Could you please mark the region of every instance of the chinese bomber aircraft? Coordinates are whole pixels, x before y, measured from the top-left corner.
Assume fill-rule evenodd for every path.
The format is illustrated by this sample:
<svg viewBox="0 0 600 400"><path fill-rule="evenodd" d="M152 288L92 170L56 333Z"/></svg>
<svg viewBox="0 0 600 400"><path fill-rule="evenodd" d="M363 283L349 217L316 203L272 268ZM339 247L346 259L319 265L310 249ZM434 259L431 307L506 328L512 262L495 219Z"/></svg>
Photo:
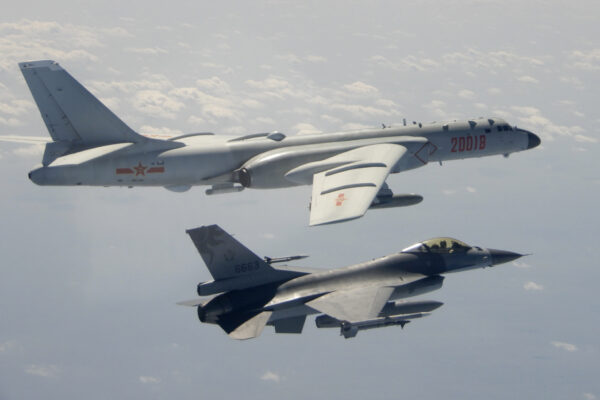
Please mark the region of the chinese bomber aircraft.
<svg viewBox="0 0 600 400"><path fill-rule="evenodd" d="M160 137L140 135L124 123L56 62L47 60L19 63L20 68L52 138L4 136L0 140L29 142L47 142L41 165L29 173L29 178L38 185L141 186L161 186L176 192L185 191L195 185L208 185L207 194L234 192L247 188L268 189L312 184L312 198L310 206L310 226L344 221L361 217L368 209L404 206L419 203L423 198L417 194L394 195L385 182L388 175L424 166L428 163L512 153L533 148L540 144L539 137L528 131L517 128L498 118L485 118L424 124L414 122L400 126L323 134L287 136L279 132L251 134L239 137L199 133Z"/></svg>
<svg viewBox="0 0 600 400"><path fill-rule="evenodd" d="M307 257L260 258L215 224L192 229L187 231L213 277L214 281L199 283L196 290L200 296L213 296L207 299L197 299L178 303L196 307L200 321L218 325L233 339L249 339L260 335L266 325L274 326L276 333L302 333L307 314L320 314L315 319L317 328L338 328L345 338L354 337L361 330L398 325L403 326L412 320L425 316L443 304L435 301L408 301L403 299L439 289L446 273L489 267L517 259L523 255L512 252L471 246L453 238L436 238L412 245L398 253L351 266L329 270L300 268L285 266L276 267L272 264Z"/></svg>

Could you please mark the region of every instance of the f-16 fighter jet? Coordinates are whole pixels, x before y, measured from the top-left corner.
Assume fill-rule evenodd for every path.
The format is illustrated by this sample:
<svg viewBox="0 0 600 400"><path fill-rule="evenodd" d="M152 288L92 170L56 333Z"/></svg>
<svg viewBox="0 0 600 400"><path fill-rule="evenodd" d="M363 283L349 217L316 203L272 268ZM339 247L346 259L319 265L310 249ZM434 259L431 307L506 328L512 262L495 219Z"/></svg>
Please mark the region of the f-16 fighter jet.
<svg viewBox="0 0 600 400"><path fill-rule="evenodd" d="M307 314L319 314L315 319L317 328L338 328L345 338L353 337L362 330L397 325L403 326L412 320L426 316L443 304L435 301L407 301L403 299L439 289L446 273L493 266L517 259L523 255L514 252L470 246L453 238L437 238L415 244L397 253L362 263L332 270L321 270L272 265L277 263L305 257L260 258L215 224L192 229L187 231L213 277L213 281L198 284L197 289L199 296L212 296L207 299L197 299L178 303L196 307L200 321L218 325L233 339L249 339L260 335L265 325L274 326L276 333L302 333Z"/></svg>
<svg viewBox="0 0 600 400"><path fill-rule="evenodd" d="M425 124L414 122L400 126L323 134L287 136L279 132L251 134L239 137L198 133L159 138L141 135L130 128L54 61L20 62L20 67L52 139L25 137L0 137L4 140L32 142L40 139L46 144L41 166L29 172L29 178L38 185L138 186L161 186L176 192L185 191L195 185L208 185L207 194L234 192L247 188L268 189L312 184L312 197L310 211L310 225L333 223L361 217L368 209L404 206L419 203L423 198L417 194L395 195L385 182L388 175L424 166L428 163L512 153L533 148L540 144L540 138L533 133L510 125L500 118L486 118Z"/></svg>

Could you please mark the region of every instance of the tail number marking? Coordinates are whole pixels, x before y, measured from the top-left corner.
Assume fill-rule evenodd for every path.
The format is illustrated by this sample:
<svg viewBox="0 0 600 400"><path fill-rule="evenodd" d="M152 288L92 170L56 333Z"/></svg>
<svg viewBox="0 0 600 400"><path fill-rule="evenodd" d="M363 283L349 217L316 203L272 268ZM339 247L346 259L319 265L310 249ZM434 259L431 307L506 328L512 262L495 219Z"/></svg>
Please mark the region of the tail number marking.
<svg viewBox="0 0 600 400"><path fill-rule="evenodd" d="M258 270L260 266L257 260L252 262L249 262L236 265L235 265L234 269L235 273L244 273L253 271Z"/></svg>
<svg viewBox="0 0 600 400"><path fill-rule="evenodd" d="M485 135L481 135L477 136L473 136L451 137L451 152L460 152L471 151L484 150L486 147L486 139L487 139Z"/></svg>

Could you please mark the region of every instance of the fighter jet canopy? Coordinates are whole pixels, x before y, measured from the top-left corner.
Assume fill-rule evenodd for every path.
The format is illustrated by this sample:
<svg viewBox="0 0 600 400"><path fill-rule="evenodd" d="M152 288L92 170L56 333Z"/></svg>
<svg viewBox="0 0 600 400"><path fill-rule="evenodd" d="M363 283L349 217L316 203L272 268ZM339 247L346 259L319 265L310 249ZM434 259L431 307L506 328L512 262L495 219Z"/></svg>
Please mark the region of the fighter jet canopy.
<svg viewBox="0 0 600 400"><path fill-rule="evenodd" d="M469 250L471 246L457 239L446 237L440 237L427 240L413 245L401 251L405 253L425 252L446 253L465 252Z"/></svg>

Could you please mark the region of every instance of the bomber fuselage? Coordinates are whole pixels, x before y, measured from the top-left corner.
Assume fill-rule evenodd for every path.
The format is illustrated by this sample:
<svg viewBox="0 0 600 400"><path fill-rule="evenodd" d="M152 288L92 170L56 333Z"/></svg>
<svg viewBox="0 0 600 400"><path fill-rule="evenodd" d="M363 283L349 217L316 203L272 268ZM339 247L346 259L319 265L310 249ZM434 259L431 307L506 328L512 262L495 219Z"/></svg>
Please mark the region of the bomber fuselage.
<svg viewBox="0 0 600 400"><path fill-rule="evenodd" d="M395 172L420 167L431 161L443 161L510 153L525 150L539 144L539 138L530 132L512 127L500 119L475 119L477 120L412 125L389 128L323 134L286 136L279 134L236 137L206 134L185 135L167 140L148 139L145 143L120 143L91 148L64 155L30 172L30 179L40 185L138 186L164 186L168 188L185 188L196 185L211 185L223 183L236 183L253 188L277 188L311 183L313 169L305 175L287 173L309 162L319 161L362 146L383 143L393 143L405 146L413 157L391 170Z"/></svg>

